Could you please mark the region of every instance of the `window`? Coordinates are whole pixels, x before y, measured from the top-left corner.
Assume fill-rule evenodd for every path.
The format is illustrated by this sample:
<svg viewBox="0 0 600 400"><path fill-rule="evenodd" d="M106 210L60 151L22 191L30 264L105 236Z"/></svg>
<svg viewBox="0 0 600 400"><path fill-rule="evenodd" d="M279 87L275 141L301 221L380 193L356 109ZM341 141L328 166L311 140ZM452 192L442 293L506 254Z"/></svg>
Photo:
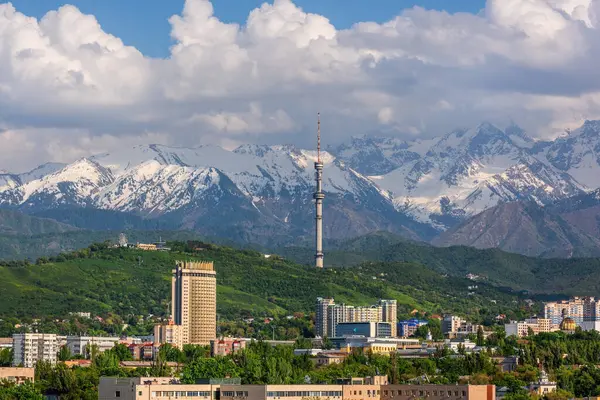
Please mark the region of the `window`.
<svg viewBox="0 0 600 400"><path fill-rule="evenodd" d="M142 391L138 391L138 396L142 396Z"/></svg>
<svg viewBox="0 0 600 400"><path fill-rule="evenodd" d="M120 391L116 391L115 396L115 397L119 398L121 397L121 393Z"/></svg>
<svg viewBox="0 0 600 400"><path fill-rule="evenodd" d="M466 396L467 394L467 392L466 391L462 391L462 396Z"/></svg>

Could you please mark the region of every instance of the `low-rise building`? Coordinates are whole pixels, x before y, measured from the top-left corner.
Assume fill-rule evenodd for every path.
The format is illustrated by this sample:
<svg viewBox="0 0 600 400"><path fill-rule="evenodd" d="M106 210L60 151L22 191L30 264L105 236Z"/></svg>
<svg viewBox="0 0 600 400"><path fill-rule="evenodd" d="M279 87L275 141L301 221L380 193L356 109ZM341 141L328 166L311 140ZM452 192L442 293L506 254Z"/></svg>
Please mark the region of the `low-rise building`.
<svg viewBox="0 0 600 400"><path fill-rule="evenodd" d="M21 384L27 381L34 382L35 370L34 368L16 367L0 367L0 382L7 381L12 383Z"/></svg>
<svg viewBox="0 0 600 400"><path fill-rule="evenodd" d="M495 400L496 395L495 390L495 385L387 385L382 387L381 400L412 400L416 399L441 400Z"/></svg>
<svg viewBox="0 0 600 400"><path fill-rule="evenodd" d="M368 337L374 337L383 338L392 337L392 324L388 322L343 322L336 325L336 333L338 337L353 336L358 335Z"/></svg>
<svg viewBox="0 0 600 400"><path fill-rule="evenodd" d="M542 369L539 380L537 382L530 384L529 389L530 391L535 393L540 396L544 396L548 394L557 390L557 383L549 380L548 374Z"/></svg>
<svg viewBox="0 0 600 400"><path fill-rule="evenodd" d="M224 356L235 353L245 348L247 340L239 338L222 338L220 339L211 340L210 344L211 352L211 356Z"/></svg>
<svg viewBox="0 0 600 400"><path fill-rule="evenodd" d="M210 381L193 385L183 384L172 378L125 378L101 377L99 388L99 400L136 400L143 399L160 400L175 399L184 400L188 399L217 400L301 400L310 398L316 400L413 400L417 398L426 398L436 400L495 400L495 385L389 385L386 377L352 378L342 380L337 384L323 385L311 384L289 385L250 385L232 384L224 380L220 382Z"/></svg>
<svg viewBox="0 0 600 400"><path fill-rule="evenodd" d="M140 360L154 360L154 355L156 351L154 343L143 343L141 344L129 344L128 348L132 356L133 360L137 361Z"/></svg>
<svg viewBox="0 0 600 400"><path fill-rule="evenodd" d="M423 326L428 324L428 321L421 320L417 319L409 319L411 320L400 321L398 324L398 337L410 337L414 335L419 327Z"/></svg>
<svg viewBox="0 0 600 400"><path fill-rule="evenodd" d="M315 358L316 365L320 366L324 366L334 364L340 364L348 357L349 353L345 352L337 351L326 351L318 354Z"/></svg>
<svg viewBox="0 0 600 400"><path fill-rule="evenodd" d="M56 363L59 346L59 337L55 334L31 333L13 334L13 366L20 366L28 368L35 367L36 363L42 360L54 364Z"/></svg>

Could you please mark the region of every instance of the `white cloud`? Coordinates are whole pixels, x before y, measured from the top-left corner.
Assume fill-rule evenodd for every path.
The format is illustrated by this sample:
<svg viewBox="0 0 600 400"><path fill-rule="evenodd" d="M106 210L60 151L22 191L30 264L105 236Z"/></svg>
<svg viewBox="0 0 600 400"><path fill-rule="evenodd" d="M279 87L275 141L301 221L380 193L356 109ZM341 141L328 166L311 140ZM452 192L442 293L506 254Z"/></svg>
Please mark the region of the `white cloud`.
<svg viewBox="0 0 600 400"><path fill-rule="evenodd" d="M174 43L168 59L151 59L103 30L94 16L84 15L74 6L64 6L39 20L23 15L9 3L0 5L0 127L0 168L18 170L46 160L61 161L125 145L152 141L180 145L250 141L310 144L316 111L322 111L325 139L331 143L350 135L381 130L409 135L429 135L487 120L498 122L514 120L538 136L548 136L588 119L600 118L600 74L596 66L600 60L600 0L490 0L480 14L450 13L411 8L383 23L361 22L346 30L337 30L325 16L306 13L290 0L276 0L252 11L244 25L223 23L215 16L209 0L187 0L181 14L170 18ZM15 149L23 149L19 157L11 156Z"/></svg>

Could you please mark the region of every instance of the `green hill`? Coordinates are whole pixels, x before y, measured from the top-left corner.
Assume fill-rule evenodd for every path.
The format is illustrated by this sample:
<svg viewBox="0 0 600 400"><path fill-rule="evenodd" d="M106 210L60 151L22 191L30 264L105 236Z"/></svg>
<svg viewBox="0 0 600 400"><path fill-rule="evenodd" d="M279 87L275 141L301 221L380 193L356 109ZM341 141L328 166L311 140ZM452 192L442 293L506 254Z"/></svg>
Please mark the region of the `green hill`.
<svg viewBox="0 0 600 400"><path fill-rule="evenodd" d="M176 260L191 259L214 261L218 279L218 313L224 318L265 315L286 315L297 311L313 312L316 296L334 296L337 301L360 305L370 304L381 298L397 298L401 312L408 312L413 309L432 312L459 312L480 320L519 307L517 296L484 284L470 290L471 281L462 278L445 276L418 264L398 262L386 263L364 263L350 270L332 269L318 270L276 257L265 258L263 254L253 251L207 245L204 250L193 252L181 243L174 243L172 252L146 252L137 250L94 247L60 256L50 262L43 259L35 265L20 266L16 262L0 266L0 291L3 295L0 304L0 316L35 317L45 315L61 316L73 311L112 312L122 315L164 315L168 313L170 297L170 274Z"/></svg>
<svg viewBox="0 0 600 400"><path fill-rule="evenodd" d="M461 246L441 248L422 243L393 239L388 233L377 233L337 244L332 248L326 249L325 264L334 267L352 267L368 261L389 262L403 262L418 263L438 272L456 277L464 277L468 274L479 275L484 282L497 287L506 287L535 294L558 295L586 295L597 296L600 292L600 258L556 259L532 258L495 249L482 250ZM302 264L311 264L314 252L311 248L280 248L279 253Z"/></svg>
<svg viewBox="0 0 600 400"><path fill-rule="evenodd" d="M46 218L35 217L15 211L3 209L0 209L0 235L30 235L53 234L68 232L77 230L77 228L55 220Z"/></svg>

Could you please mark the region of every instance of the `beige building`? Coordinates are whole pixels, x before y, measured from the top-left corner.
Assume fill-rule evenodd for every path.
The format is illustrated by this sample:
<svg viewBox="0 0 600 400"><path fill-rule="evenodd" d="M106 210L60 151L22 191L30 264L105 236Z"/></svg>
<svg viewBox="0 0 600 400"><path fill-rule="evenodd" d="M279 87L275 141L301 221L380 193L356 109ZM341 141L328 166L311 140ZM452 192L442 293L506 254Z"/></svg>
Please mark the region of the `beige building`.
<svg viewBox="0 0 600 400"><path fill-rule="evenodd" d="M183 339L183 325L175 325L172 320L167 324L159 324L155 325L154 330L154 339L155 343L160 344L170 344L175 347L182 349L184 344Z"/></svg>
<svg viewBox="0 0 600 400"><path fill-rule="evenodd" d="M172 272L172 315L175 325L182 325L182 344L210 345L210 341L216 339L216 274L212 262L180 261Z"/></svg>
<svg viewBox="0 0 600 400"><path fill-rule="evenodd" d="M21 384L27 381L34 382L35 368L5 367L0 367L0 382L4 381L13 382L17 384Z"/></svg>
<svg viewBox="0 0 600 400"><path fill-rule="evenodd" d="M535 318L531 319L528 319L524 321L512 321L505 325L505 331L507 336L526 337L529 335L529 330L531 329L534 335L542 333L552 332L558 330L558 327L554 325L550 319Z"/></svg>
<svg viewBox="0 0 600 400"><path fill-rule="evenodd" d="M41 360L46 361L52 364L56 363L60 344L59 337L55 334L27 333L13 334L13 366L20 366L29 368L34 367L37 362Z"/></svg>
<svg viewBox="0 0 600 400"><path fill-rule="evenodd" d="M383 299L379 301L379 305L381 308L381 322L389 322L392 328L391 337L398 337L397 326L397 300L383 300Z"/></svg>
<svg viewBox="0 0 600 400"><path fill-rule="evenodd" d="M409 400L425 398L429 400L495 400L496 396L495 389L495 385L387 385L382 387L381 400Z"/></svg>
<svg viewBox="0 0 600 400"><path fill-rule="evenodd" d="M123 378L101 377L99 388L99 400L169 400L173 399L186 400L301 400L305 399L320 400L411 400L418 398L426 398L434 400L495 400L495 385L387 385L387 377L352 378L342 384L324 385L303 384L299 385L266 385L196 384L190 385L171 383L173 378Z"/></svg>

